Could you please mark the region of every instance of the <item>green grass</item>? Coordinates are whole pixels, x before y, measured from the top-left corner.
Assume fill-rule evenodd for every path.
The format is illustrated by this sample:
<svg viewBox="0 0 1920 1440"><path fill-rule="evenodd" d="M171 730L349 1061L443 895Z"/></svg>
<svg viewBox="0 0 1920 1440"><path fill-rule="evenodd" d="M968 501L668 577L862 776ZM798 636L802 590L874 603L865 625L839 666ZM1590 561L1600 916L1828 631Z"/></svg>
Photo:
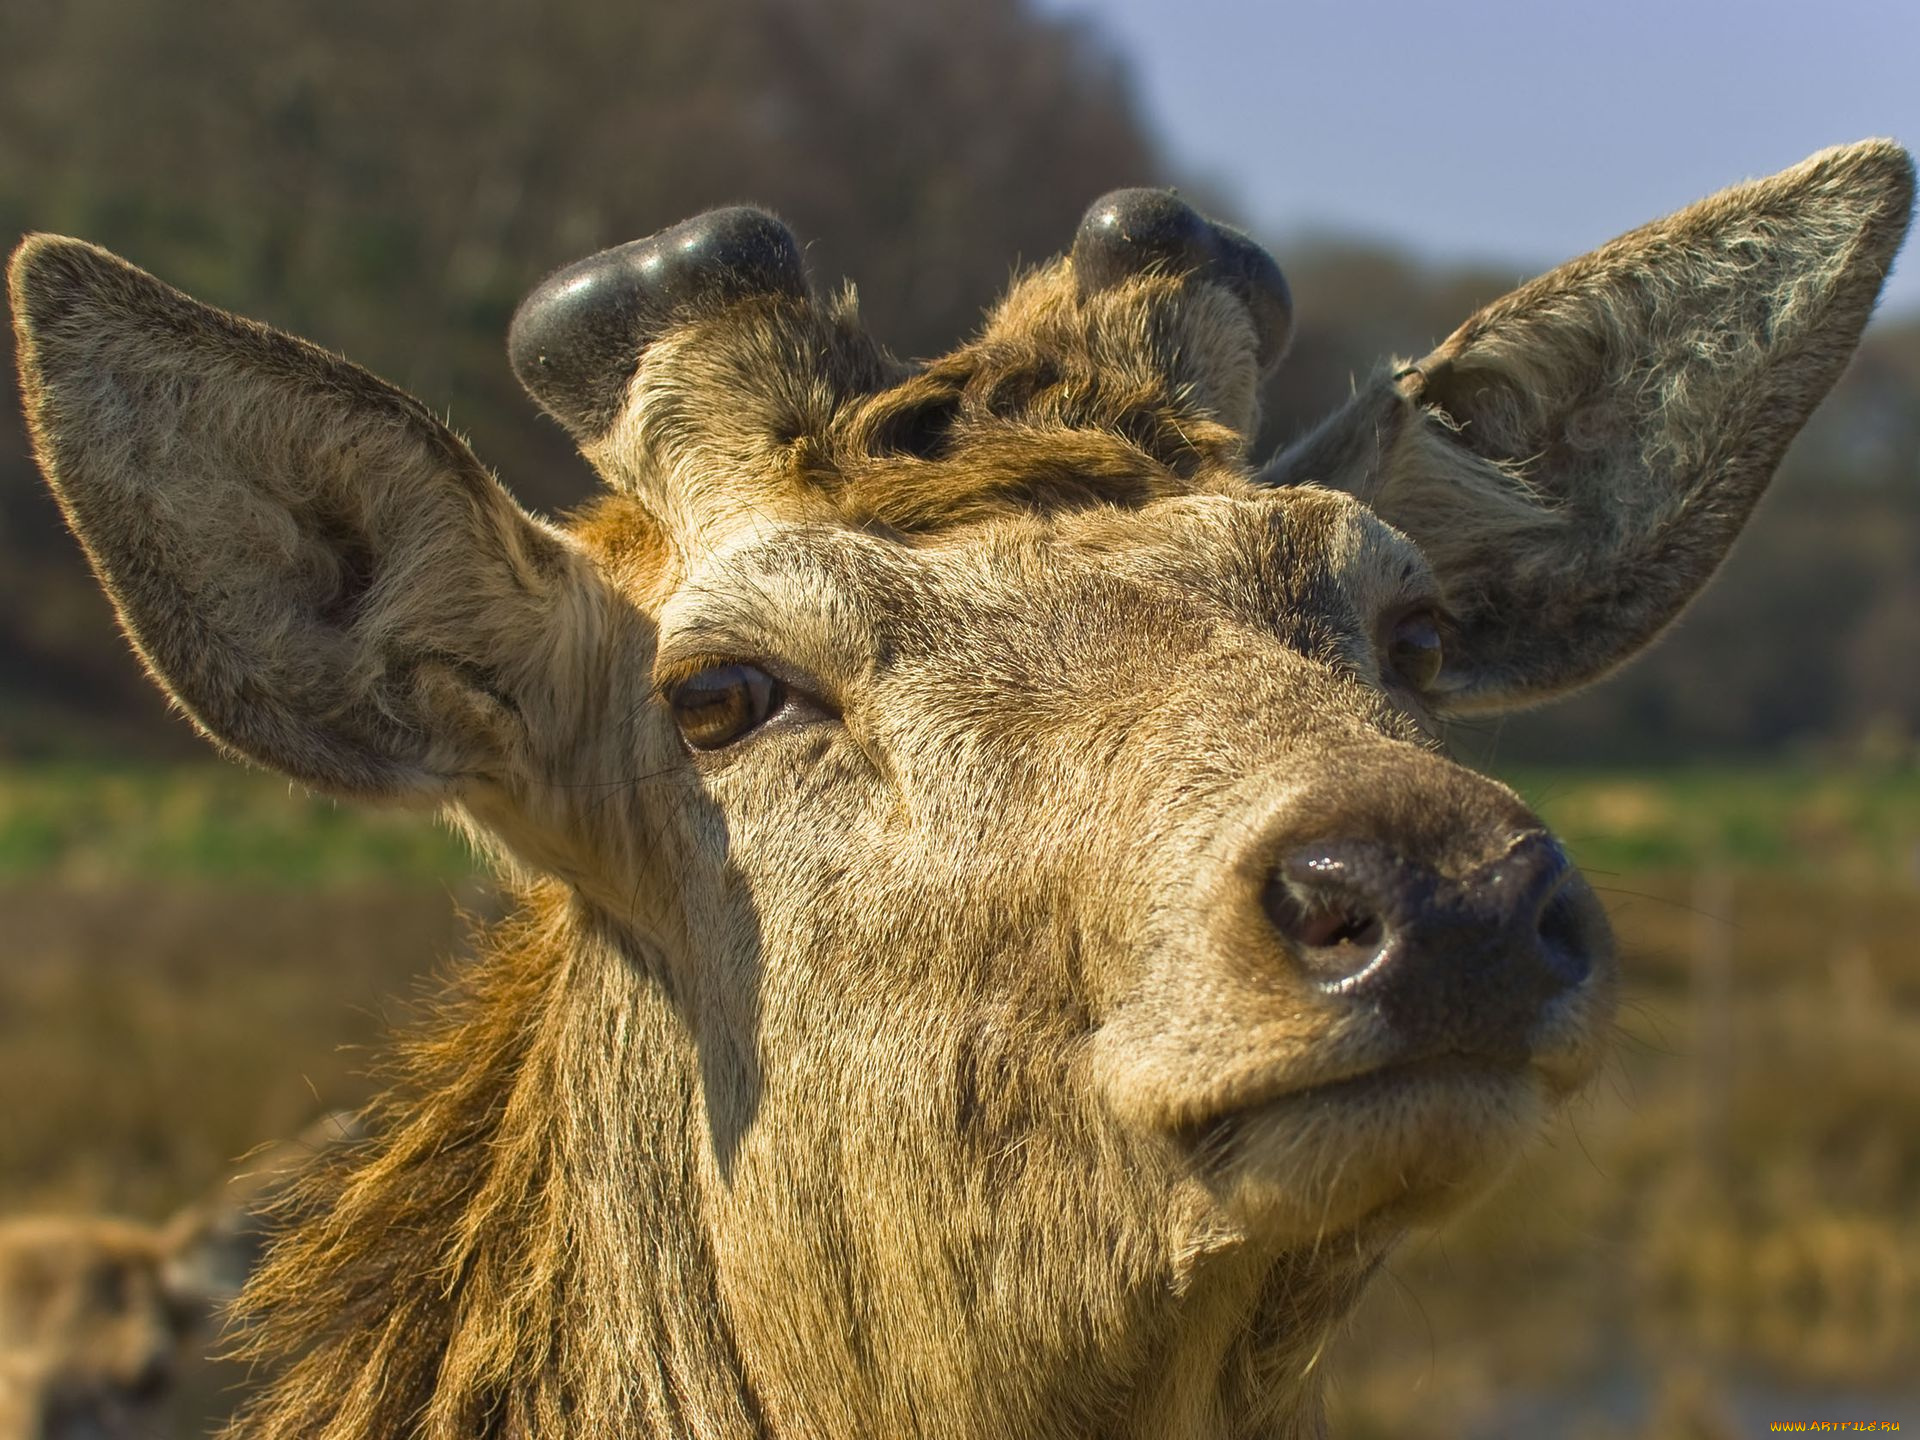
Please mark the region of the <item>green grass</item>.
<svg viewBox="0 0 1920 1440"><path fill-rule="evenodd" d="M216 764L149 770L65 764L0 768L0 879L41 876L94 881L181 878L294 886L461 879L477 868L465 845L426 815L331 802L271 777ZM1506 776L1566 841L1578 861L1596 875L1725 868L1815 876L1836 884L1920 884L1920 770L1696 768L1660 772L1517 771Z"/></svg>
<svg viewBox="0 0 1920 1440"><path fill-rule="evenodd" d="M228 766L211 765L148 771L69 765L0 768L0 880L43 878L97 885L158 878L297 887L460 880L474 872L475 862L464 843L427 815L337 803L305 792L287 782Z"/></svg>
<svg viewBox="0 0 1920 1440"><path fill-rule="evenodd" d="M1702 768L1642 772L1516 771L1505 776L1557 831L1581 865L1598 874L1723 867L1748 871L1786 872L1843 884L1920 883L1920 769Z"/></svg>

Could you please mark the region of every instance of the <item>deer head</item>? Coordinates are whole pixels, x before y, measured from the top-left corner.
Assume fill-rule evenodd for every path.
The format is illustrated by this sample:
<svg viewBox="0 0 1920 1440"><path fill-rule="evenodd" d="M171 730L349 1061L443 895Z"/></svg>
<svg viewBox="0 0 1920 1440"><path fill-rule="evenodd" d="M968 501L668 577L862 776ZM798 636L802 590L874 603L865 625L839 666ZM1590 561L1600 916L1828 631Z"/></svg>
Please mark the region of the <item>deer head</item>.
<svg viewBox="0 0 1920 1440"><path fill-rule="evenodd" d="M30 238L11 269L26 397L41 463L153 675L219 745L335 794L446 808L492 849L525 897L435 1039L414 1048L380 1150L261 1284L269 1344L301 1356L261 1414L262 1434L1175 1435L1308 1433L1319 1347L1396 1236L1478 1192L1597 1064L1615 971L1602 912L1543 824L1508 790L1441 757L1434 736L1446 716L1534 703L1601 676L1655 638L1713 573L1797 428L1845 366L1906 226L1914 181L1902 151L1871 142L1825 154L1629 235L1492 305L1417 364L1390 366L1319 432L1259 469L1248 456L1258 379L1285 351L1292 301L1270 257L1163 192L1120 191L1093 206L1065 256L1020 280L971 342L921 368L898 364L862 331L851 295L819 297L785 228L756 210L722 210L560 271L527 299L509 339L515 370L607 481L607 496L561 527L528 516L427 408L330 354L201 305L79 241Z"/></svg>
<svg viewBox="0 0 1920 1440"><path fill-rule="evenodd" d="M163 1432L166 1405L182 1362L209 1341L220 1313L234 1299L266 1249L275 1204L286 1199L289 1183L313 1157L358 1137L357 1120L337 1113L315 1123L300 1137L250 1156L240 1173L159 1225L95 1215L54 1214L0 1218L0 1440L146 1440Z"/></svg>

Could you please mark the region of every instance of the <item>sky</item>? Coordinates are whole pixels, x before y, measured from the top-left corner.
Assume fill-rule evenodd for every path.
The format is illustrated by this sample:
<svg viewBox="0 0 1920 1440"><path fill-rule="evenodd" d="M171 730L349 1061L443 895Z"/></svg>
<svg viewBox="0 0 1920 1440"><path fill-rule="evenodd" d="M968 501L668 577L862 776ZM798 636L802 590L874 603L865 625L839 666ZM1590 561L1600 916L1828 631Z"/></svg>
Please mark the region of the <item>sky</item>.
<svg viewBox="0 0 1920 1440"><path fill-rule="evenodd" d="M1176 167L1230 198L1242 219L1272 243L1306 230L1338 230L1396 242L1437 259L1486 259L1530 274L1736 181L1776 171L1830 144L1883 135L1920 149L1920 0L1665 0L1446 0L1037 0L1043 12L1084 18L1102 31L1127 63L1143 106ZM1891 278L1883 310L1920 313L1920 254L1910 253Z"/></svg>

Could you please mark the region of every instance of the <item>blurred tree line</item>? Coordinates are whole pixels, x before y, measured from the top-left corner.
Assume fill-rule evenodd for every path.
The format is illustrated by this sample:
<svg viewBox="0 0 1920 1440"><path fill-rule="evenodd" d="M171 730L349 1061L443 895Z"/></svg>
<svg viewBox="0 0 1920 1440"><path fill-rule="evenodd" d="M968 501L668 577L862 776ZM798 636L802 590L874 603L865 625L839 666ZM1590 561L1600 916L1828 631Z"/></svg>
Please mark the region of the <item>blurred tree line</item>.
<svg viewBox="0 0 1920 1440"><path fill-rule="evenodd" d="M31 228L93 238L199 297L308 336L414 391L450 417L528 504L558 510L586 495L590 479L558 428L540 419L508 375L502 341L514 304L550 268L717 204L751 199L792 221L821 283L854 277L875 334L901 354L936 354L970 329L1015 265L1062 249L1084 205L1112 186L1175 180L1144 125L1119 56L1084 25L1034 15L1023 0L717 0L705 5L599 0L330 0L8 0L0 9L0 244ZM1503 758L1643 761L1847 742L1866 733L1910 735L1920 722L1920 325L1885 325L1790 461L1788 476L1715 592L1656 654L1596 694L1505 726L1494 740ZM0 411L0 758L175 754L196 744L140 678L38 480L14 406ZM1301 307L1299 337L1269 396L1269 444L1310 425L1386 353L1416 354L1522 275L1433 271L1390 252L1325 238L1279 247Z"/></svg>

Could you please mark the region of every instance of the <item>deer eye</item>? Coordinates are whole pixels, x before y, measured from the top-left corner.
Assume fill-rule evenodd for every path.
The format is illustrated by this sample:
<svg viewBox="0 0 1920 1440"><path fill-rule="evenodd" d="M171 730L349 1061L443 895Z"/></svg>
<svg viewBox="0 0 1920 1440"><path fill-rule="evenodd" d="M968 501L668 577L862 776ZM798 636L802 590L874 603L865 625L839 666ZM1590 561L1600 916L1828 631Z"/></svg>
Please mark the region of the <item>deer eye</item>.
<svg viewBox="0 0 1920 1440"><path fill-rule="evenodd" d="M669 703L680 732L693 749L709 751L724 748L758 728L783 705L787 688L777 679L755 666L735 663L704 670L680 682L669 691Z"/></svg>
<svg viewBox="0 0 1920 1440"><path fill-rule="evenodd" d="M1418 693L1428 691L1438 678L1444 659L1440 622L1437 612L1428 606L1406 611L1395 620L1389 632L1385 648L1387 667L1400 682Z"/></svg>

